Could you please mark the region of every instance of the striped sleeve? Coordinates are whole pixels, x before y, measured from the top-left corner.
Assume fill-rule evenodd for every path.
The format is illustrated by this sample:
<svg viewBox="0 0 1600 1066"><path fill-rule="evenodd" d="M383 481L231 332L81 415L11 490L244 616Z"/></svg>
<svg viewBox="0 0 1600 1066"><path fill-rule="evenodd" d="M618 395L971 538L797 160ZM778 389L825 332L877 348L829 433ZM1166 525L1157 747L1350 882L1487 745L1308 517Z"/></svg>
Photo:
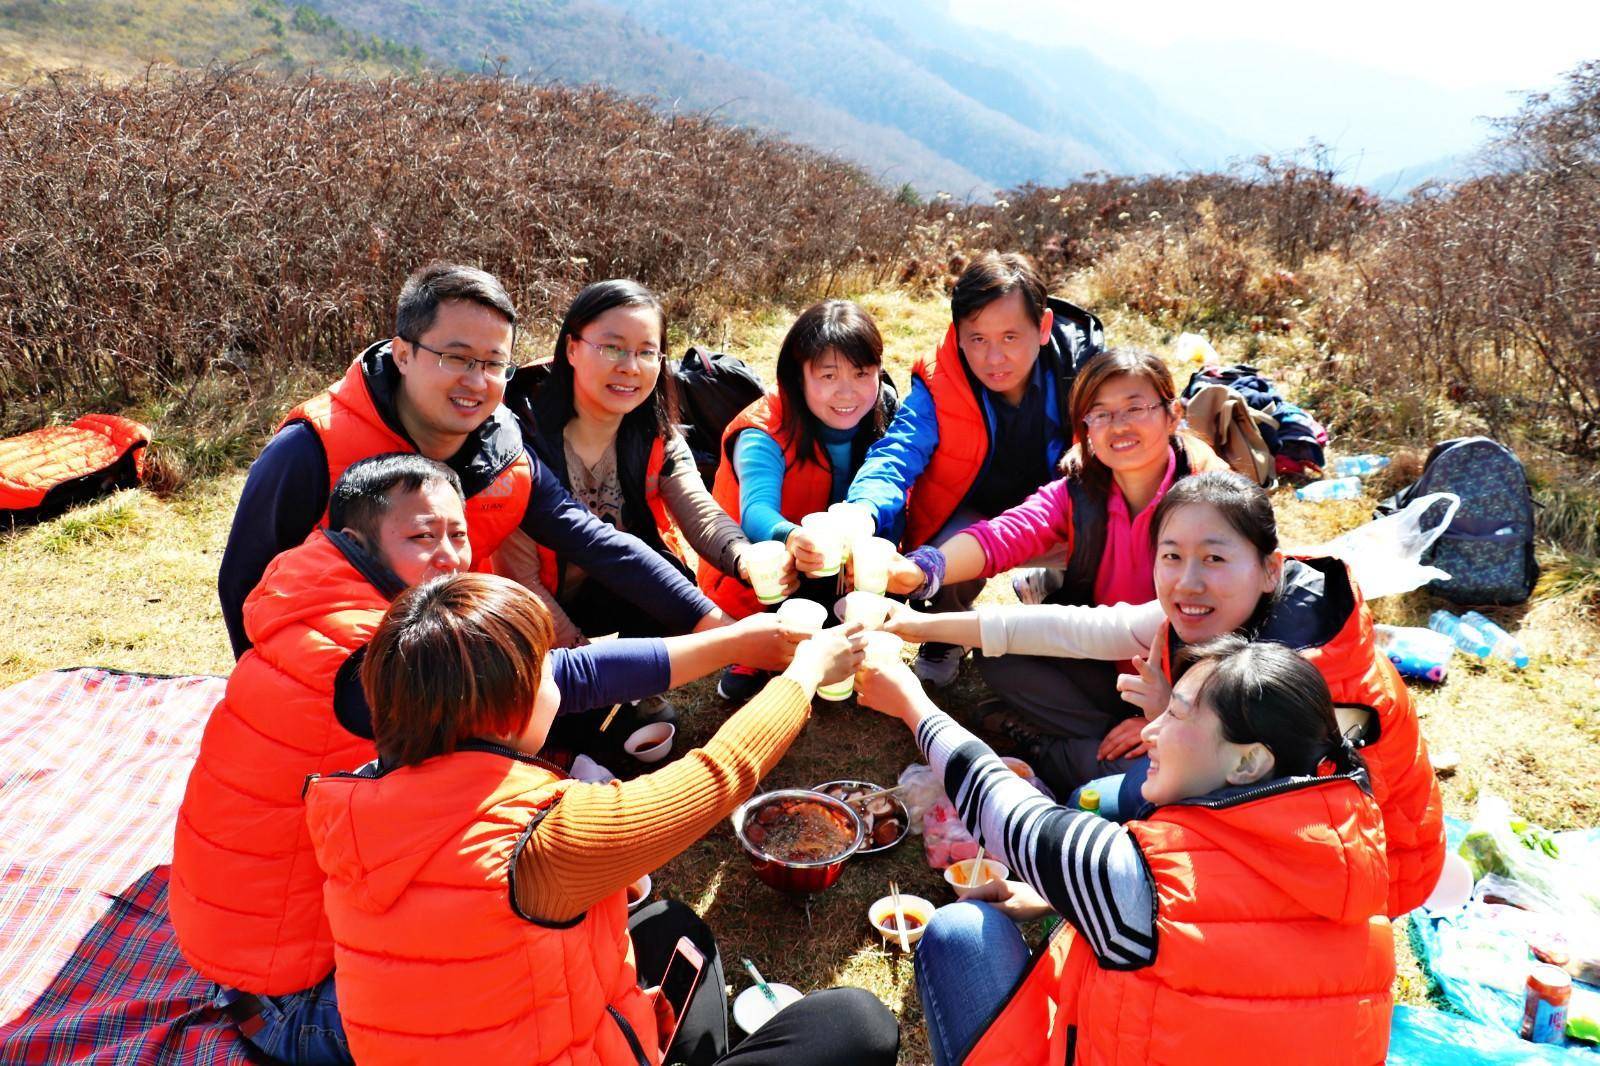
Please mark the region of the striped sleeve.
<svg viewBox="0 0 1600 1066"><path fill-rule="evenodd" d="M1084 935L1103 967L1129 970L1151 964L1155 958L1154 891L1150 874L1132 834L1124 827L1085 812L1073 810L1051 802L1006 767L988 746L942 712L930 713L918 729L917 742L970 831Z"/></svg>

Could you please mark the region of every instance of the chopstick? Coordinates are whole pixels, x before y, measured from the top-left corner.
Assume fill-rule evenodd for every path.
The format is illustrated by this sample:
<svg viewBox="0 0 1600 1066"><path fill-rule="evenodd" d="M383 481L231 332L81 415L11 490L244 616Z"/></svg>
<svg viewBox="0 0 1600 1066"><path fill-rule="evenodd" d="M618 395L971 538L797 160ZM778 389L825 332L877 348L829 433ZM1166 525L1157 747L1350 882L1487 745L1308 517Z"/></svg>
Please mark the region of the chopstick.
<svg viewBox="0 0 1600 1066"><path fill-rule="evenodd" d="M910 946L907 938L905 914L898 886L896 881L890 880L890 887L897 930L899 945L902 952L909 952Z"/></svg>
<svg viewBox="0 0 1600 1066"><path fill-rule="evenodd" d="M602 732L606 731L609 726L617 715L623 704L619 702L613 706L599 727L597 731Z"/></svg>
<svg viewBox="0 0 1600 1066"><path fill-rule="evenodd" d="M979 874L983 867L985 852L983 847L980 843L976 857L969 869L969 873L965 887L972 889L977 887Z"/></svg>
<svg viewBox="0 0 1600 1066"><path fill-rule="evenodd" d="M896 793L907 787L904 783L887 788L880 789L862 795L846 802L852 805L864 803L880 797Z"/></svg>
<svg viewBox="0 0 1600 1066"><path fill-rule="evenodd" d="M779 1002L771 987L750 959L746 957L742 959L743 965L754 980L758 989L774 1008L779 1008Z"/></svg>

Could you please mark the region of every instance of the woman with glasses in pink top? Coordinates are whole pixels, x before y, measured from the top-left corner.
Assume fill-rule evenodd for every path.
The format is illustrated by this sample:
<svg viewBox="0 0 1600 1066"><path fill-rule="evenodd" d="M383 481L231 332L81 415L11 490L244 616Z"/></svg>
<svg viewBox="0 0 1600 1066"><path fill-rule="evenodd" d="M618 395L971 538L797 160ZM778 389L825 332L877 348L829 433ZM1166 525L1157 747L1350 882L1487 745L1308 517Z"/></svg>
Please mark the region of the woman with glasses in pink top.
<svg viewBox="0 0 1600 1066"><path fill-rule="evenodd" d="M1029 563L1046 565L1021 572L1013 583L1024 602L1083 604L1145 603L1155 597L1149 523L1156 502L1186 474L1228 467L1208 445L1180 428L1182 414L1171 372L1156 354L1117 347L1095 356L1078 370L1068 402L1076 440L1063 462L1064 474L1009 511L973 525L939 548L921 547L897 564L890 591L925 596L944 584L986 578ZM976 659L981 673L995 695L978 706L984 729L1006 735L1022 748L1046 782L1063 795L1092 778L1119 771L1144 751L1139 711L1119 698L1118 675L1132 672L1132 665L1020 655Z"/></svg>

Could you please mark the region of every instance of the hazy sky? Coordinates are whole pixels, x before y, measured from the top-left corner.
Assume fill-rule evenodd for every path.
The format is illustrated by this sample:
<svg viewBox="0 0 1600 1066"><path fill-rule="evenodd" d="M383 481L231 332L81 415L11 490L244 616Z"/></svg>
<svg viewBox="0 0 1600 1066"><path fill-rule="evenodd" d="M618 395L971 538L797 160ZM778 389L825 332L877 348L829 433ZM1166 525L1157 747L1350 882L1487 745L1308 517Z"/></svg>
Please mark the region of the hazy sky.
<svg viewBox="0 0 1600 1066"><path fill-rule="evenodd" d="M1533 0L1496 4L1446 3L1441 0L1345 0L1336 4L1291 4L1276 0L1141 0L1118 3L1083 0L950 0L952 10L961 18L1002 29L1007 23L1062 20L1093 35L1101 46L1159 48L1183 42L1258 42L1267 46L1283 46L1416 77L1447 88L1525 89L1549 86L1557 75L1585 59L1600 59L1600 3L1595 0Z"/></svg>
<svg viewBox="0 0 1600 1066"><path fill-rule="evenodd" d="M1134 74L1173 104L1256 150L1280 154L1315 140L1328 146L1344 175L1365 182L1408 181L1417 166L1432 174L1474 165L1466 161L1494 134L1489 119L1514 113L1526 92L1556 90L1560 74L1587 59L1600 59L1600 0L1534 0L1488 5L1400 0L1345 0L1340 4L1294 5L1273 0L947 0L956 18L1038 41L1086 48L1101 60Z"/></svg>

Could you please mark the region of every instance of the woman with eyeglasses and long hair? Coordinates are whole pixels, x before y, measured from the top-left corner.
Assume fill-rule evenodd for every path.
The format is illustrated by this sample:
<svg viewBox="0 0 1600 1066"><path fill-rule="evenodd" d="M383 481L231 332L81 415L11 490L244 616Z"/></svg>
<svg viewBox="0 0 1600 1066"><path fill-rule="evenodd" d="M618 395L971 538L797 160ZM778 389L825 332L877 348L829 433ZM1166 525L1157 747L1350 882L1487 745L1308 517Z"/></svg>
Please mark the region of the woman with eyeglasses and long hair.
<svg viewBox="0 0 1600 1066"><path fill-rule="evenodd" d="M531 445L578 501L595 515L642 540L691 580L689 548L707 565L742 581L741 555L749 540L712 498L699 475L689 447L676 426L677 406L672 374L666 365L667 315L657 294L630 279L610 279L585 286L567 309L544 377L534 374L507 401L520 416ZM496 560L501 570L538 592L556 620L558 641L571 644L584 636L619 632L627 636L662 636L652 620L571 562L523 542Z"/></svg>
<svg viewBox="0 0 1600 1066"><path fill-rule="evenodd" d="M971 526L939 548L921 547L899 563L890 590L922 598L947 585L984 579L1030 562L1047 561L1051 566L1022 572L1014 582L1023 601L1080 604L1144 603L1154 598L1149 525L1155 505L1175 482L1191 473L1228 467L1206 443L1180 429L1181 412L1172 375L1160 356L1132 348L1113 348L1093 357L1078 370L1068 402L1076 440L1063 461L1064 474L1009 511ZM1145 750L1136 711L1119 698L1117 677L1132 669L1126 664L1016 654L976 659L980 671L995 696L979 706L984 728L1024 744L1044 780L1062 795L1096 776L1117 772Z"/></svg>

